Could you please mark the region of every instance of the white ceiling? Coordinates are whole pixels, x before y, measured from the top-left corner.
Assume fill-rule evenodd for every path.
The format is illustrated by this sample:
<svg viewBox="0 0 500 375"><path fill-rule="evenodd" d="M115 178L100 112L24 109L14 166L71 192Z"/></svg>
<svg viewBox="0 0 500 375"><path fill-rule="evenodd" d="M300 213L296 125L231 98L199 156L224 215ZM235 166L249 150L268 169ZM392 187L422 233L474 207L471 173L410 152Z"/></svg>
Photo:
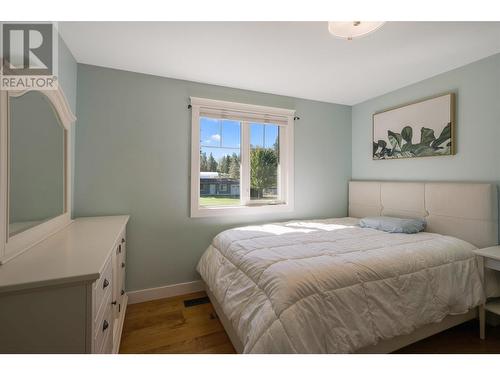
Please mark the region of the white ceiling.
<svg viewBox="0 0 500 375"><path fill-rule="evenodd" d="M376 32L364 38L348 41L335 38L328 33L327 22L102 22L98 23L78 22L60 22L59 27L62 36L78 62L180 79L335 103L352 105L421 80L500 52L500 22L389 22Z"/></svg>

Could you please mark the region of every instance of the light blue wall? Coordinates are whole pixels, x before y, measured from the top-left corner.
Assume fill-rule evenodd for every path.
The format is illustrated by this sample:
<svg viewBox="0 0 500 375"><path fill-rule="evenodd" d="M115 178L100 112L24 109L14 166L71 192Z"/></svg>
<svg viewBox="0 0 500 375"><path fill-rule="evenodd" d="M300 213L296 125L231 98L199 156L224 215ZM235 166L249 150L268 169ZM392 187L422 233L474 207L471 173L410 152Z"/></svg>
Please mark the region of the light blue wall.
<svg viewBox="0 0 500 375"><path fill-rule="evenodd" d="M496 145L500 138L500 54L491 57L356 105L352 107L352 121L350 107L182 81L78 64L78 99L76 140L75 216L83 216L130 213L132 218L129 227L129 248L127 289L133 290L194 280L199 278L194 269L201 254L214 235L227 228L247 223L298 218L341 216L346 214L347 182L350 178L359 179L473 181L487 181L500 182L500 148ZM295 130L295 167L296 209L294 213L268 216L189 219L189 199L190 113L186 108L189 96L195 96L296 109L300 117ZM371 115L377 111L448 91L457 93L457 155L449 157L376 161L371 160Z"/></svg>
<svg viewBox="0 0 500 375"><path fill-rule="evenodd" d="M71 52L66 45L63 39L59 36L58 45L58 79L68 101L68 102L74 113L76 113L77 67L76 61Z"/></svg>
<svg viewBox="0 0 500 375"><path fill-rule="evenodd" d="M487 58L356 105L352 109L352 178L357 179L455 181L485 181L500 184L500 54ZM456 96L456 155L443 157L422 158L395 160L372 160L372 114L378 111L445 92L454 92Z"/></svg>
<svg viewBox="0 0 500 375"><path fill-rule="evenodd" d="M500 182L500 53L493 56L448 72L353 106L352 111L352 179L420 180L467 181L485 181ZM456 92L456 118L457 154L453 156L393 160L372 160L372 114L381 110L445 92Z"/></svg>
<svg viewBox="0 0 500 375"><path fill-rule="evenodd" d="M134 290L195 280L199 278L195 270L196 263L214 235L225 229L246 223L299 218L319 218L345 215L347 210L347 183L351 175L351 107L202 84L92 66L78 64L76 150L75 216L130 214L131 218L128 228L127 290ZM193 219L189 218L189 206L190 112L187 108L189 96L193 96L296 109L301 119L295 126L295 212L289 214L257 216Z"/></svg>

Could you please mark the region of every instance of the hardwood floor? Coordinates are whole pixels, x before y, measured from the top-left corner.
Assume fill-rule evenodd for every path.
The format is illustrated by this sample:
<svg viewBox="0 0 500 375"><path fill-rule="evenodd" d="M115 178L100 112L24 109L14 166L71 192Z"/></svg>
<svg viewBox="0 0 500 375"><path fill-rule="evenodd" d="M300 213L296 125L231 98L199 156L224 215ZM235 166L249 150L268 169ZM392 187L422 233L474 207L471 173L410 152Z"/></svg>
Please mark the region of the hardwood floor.
<svg viewBox="0 0 500 375"><path fill-rule="evenodd" d="M205 292L201 292L182 296L146 302L127 306L126 314L120 349L120 353L236 353L210 303L196 305L189 307L184 307L184 301L206 296ZM500 327L487 327L487 340L480 340L478 336L478 321L470 321L399 350L397 354L480 353L500 353Z"/></svg>
<svg viewBox="0 0 500 375"><path fill-rule="evenodd" d="M229 339L215 313L211 304L202 304L189 307L184 307L184 300L199 298L207 295L203 292L146 302L127 306L125 319L120 348L120 353L236 353Z"/></svg>
<svg viewBox="0 0 500 375"><path fill-rule="evenodd" d="M452 328L403 348L395 352L397 354L500 354L500 326L496 327L486 326L486 339L482 341L479 337L479 324L478 320L473 320Z"/></svg>

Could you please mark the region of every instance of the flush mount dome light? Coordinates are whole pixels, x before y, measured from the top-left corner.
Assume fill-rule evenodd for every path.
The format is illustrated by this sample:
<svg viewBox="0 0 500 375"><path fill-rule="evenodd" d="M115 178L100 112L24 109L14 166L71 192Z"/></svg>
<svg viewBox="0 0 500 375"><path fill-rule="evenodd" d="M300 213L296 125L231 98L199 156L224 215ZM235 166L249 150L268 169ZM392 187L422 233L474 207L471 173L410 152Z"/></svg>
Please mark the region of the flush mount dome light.
<svg viewBox="0 0 500 375"><path fill-rule="evenodd" d="M381 27L385 22L366 22L362 21L342 22L334 22L330 21L328 24L328 29L331 34L337 37L349 40L365 36L375 31Z"/></svg>

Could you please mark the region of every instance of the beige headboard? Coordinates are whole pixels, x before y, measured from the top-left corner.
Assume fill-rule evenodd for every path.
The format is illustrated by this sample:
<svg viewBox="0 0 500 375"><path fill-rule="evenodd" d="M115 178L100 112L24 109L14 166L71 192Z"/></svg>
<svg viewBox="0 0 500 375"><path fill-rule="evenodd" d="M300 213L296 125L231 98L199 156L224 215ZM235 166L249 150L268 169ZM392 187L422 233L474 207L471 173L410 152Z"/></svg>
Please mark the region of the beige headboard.
<svg viewBox="0 0 500 375"><path fill-rule="evenodd" d="M498 244L498 221L497 190L496 185L487 183L423 182L358 181L350 181L349 186L349 216L354 217L377 216L416 217L424 217L427 222L426 231L453 236L464 240L480 248Z"/></svg>

